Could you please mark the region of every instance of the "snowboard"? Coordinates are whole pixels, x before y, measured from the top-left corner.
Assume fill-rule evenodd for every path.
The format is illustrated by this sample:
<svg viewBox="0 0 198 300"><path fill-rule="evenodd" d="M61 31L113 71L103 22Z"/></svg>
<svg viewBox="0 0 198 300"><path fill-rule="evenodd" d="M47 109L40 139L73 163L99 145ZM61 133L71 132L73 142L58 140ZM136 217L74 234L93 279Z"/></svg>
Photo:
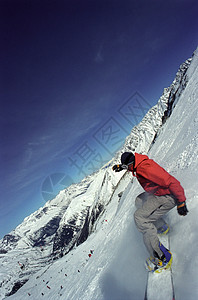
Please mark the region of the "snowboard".
<svg viewBox="0 0 198 300"><path fill-rule="evenodd" d="M171 262L169 266L168 265L164 268L155 270L148 271L147 281L146 285L145 294L144 300L154 300L152 299L159 300L163 299L170 300L175 300L175 295L173 281L173 275L172 273ZM160 242L168 249L170 249L170 238L168 234L166 235L159 235Z"/></svg>

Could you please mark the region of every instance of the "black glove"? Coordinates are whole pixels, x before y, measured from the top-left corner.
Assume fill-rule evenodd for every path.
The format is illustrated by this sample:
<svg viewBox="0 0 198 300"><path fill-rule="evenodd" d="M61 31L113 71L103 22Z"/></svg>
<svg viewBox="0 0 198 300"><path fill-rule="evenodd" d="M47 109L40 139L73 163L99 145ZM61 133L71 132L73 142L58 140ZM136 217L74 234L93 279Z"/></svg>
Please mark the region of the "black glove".
<svg viewBox="0 0 198 300"><path fill-rule="evenodd" d="M177 208L178 214L182 216L186 216L188 212L188 210L184 201L183 203L178 205Z"/></svg>
<svg viewBox="0 0 198 300"><path fill-rule="evenodd" d="M119 165L114 165L112 169L114 170L112 171L119 172L123 170L123 168L121 164Z"/></svg>

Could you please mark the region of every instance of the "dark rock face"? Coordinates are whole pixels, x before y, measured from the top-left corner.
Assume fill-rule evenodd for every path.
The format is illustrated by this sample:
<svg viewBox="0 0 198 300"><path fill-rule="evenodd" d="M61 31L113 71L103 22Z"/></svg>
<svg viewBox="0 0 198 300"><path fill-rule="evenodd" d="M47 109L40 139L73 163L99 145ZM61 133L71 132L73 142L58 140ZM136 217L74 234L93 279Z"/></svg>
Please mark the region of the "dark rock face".
<svg viewBox="0 0 198 300"><path fill-rule="evenodd" d="M163 125L170 116L172 112L173 108L176 104L178 99L182 92L185 88L188 82L188 79L186 73L188 69L192 59L189 59L181 65L179 70L176 75L176 77L173 83L170 87L167 109L164 113L164 115L162 118L162 123Z"/></svg>
<svg viewBox="0 0 198 300"><path fill-rule="evenodd" d="M17 245L17 243L21 238L21 237L15 234L16 235L12 234L8 234L6 235L5 235L1 243L0 244L0 253L3 254L7 253L9 251Z"/></svg>
<svg viewBox="0 0 198 300"><path fill-rule="evenodd" d="M41 212L36 215L36 218L39 219L45 214L47 213L48 209L47 207L44 207Z"/></svg>
<svg viewBox="0 0 198 300"><path fill-rule="evenodd" d="M103 212L105 208L104 205L103 205L100 203L98 203L95 208L93 211L92 209L90 222L92 226L94 225L96 221L102 213Z"/></svg>
<svg viewBox="0 0 198 300"><path fill-rule="evenodd" d="M17 281L14 285L10 293L9 293L5 296L10 296L16 293L28 280L23 280L21 281Z"/></svg>
<svg viewBox="0 0 198 300"><path fill-rule="evenodd" d="M16 235L14 235L8 234L4 236L3 241L3 242L6 246L10 244L16 244L20 239L20 237Z"/></svg>
<svg viewBox="0 0 198 300"><path fill-rule="evenodd" d="M4 249L0 249L0 254L6 254L8 251Z"/></svg>
<svg viewBox="0 0 198 300"><path fill-rule="evenodd" d="M61 218L61 217L57 216L59 217L55 217L51 220L43 227L39 230L35 232L34 236L32 237L33 243L33 247L37 247L45 245L45 242L46 238L55 234L59 226L59 225Z"/></svg>
<svg viewBox="0 0 198 300"><path fill-rule="evenodd" d="M62 227L61 231L57 232L57 233L54 238L53 248L53 252L57 252L57 251L61 253L63 251L68 247L71 249L73 245L72 241L74 236L78 231L78 229L74 226L70 225L66 225Z"/></svg>
<svg viewBox="0 0 198 300"><path fill-rule="evenodd" d="M77 246L83 243L88 238L89 234L89 215L87 214L84 224L80 232L80 234L78 238L76 243L77 245Z"/></svg>
<svg viewBox="0 0 198 300"><path fill-rule="evenodd" d="M58 229L54 238L53 249L54 255L57 251L57 253L66 253L72 249L75 245L77 246L85 242L91 232L92 228L96 221L102 213L104 210L104 205L97 203L95 207L91 210L89 207L87 208L74 218L70 219L66 224ZM81 225L76 225L78 220L80 220Z"/></svg>

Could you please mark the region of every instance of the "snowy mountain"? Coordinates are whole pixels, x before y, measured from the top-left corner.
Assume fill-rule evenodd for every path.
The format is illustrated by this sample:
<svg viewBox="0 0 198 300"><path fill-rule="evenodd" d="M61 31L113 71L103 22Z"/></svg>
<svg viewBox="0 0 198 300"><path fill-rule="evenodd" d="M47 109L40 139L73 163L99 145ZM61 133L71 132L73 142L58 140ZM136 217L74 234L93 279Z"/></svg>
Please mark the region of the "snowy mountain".
<svg viewBox="0 0 198 300"><path fill-rule="evenodd" d="M171 86L165 89L157 104L151 108L140 123L133 128L123 147L108 164L95 173L85 178L81 183L72 185L59 193L57 197L28 217L14 230L4 237L0 242L0 300L10 295L9 299L63 299L74 300L81 299L85 300L98 299L104 300L125 299L143 299L147 275L144 266L144 260L148 256L143 244L141 234L137 231L133 219L135 197L142 192L141 188L128 172L113 173L111 166L115 163L120 162L120 154L124 151L132 150L141 153L146 153L180 181L186 192L189 214L184 218L178 215L176 209L172 210L167 217L171 229L170 233L171 247L173 254L173 271L175 290L177 299L194 299L198 298L197 282L198 278L198 262L197 255L198 239L196 233L198 224L197 217L198 209L196 205L198 201L196 179L198 172L198 56L197 49L192 57L181 65ZM163 289L159 299L163 299Z"/></svg>

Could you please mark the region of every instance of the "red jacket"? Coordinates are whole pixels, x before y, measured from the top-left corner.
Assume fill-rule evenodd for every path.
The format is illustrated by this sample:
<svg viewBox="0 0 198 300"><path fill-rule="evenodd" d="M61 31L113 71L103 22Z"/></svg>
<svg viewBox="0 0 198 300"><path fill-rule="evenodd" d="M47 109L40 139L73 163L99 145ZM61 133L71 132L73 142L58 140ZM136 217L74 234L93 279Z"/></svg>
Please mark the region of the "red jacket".
<svg viewBox="0 0 198 300"><path fill-rule="evenodd" d="M174 196L178 202L184 202L186 199L183 187L181 186L179 181L172 176L160 166L155 162L151 159L148 158L148 156L135 153L135 167L132 163L128 168L133 174L133 176L136 176L139 182L143 188L146 192L151 193L157 196L160 196L170 194Z"/></svg>

